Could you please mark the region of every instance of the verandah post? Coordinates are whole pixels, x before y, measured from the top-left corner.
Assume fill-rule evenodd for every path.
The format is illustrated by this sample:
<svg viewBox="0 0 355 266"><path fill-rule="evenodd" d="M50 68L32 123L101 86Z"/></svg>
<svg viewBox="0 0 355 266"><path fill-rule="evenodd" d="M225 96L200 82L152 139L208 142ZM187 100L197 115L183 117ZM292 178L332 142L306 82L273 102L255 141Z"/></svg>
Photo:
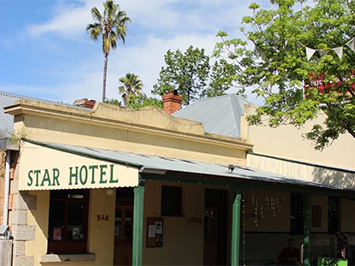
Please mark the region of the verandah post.
<svg viewBox="0 0 355 266"><path fill-rule="evenodd" d="M134 190L134 199L133 222L133 232L132 255L132 266L138 266L142 265L143 243L143 229L144 199L145 182L141 180L138 186Z"/></svg>
<svg viewBox="0 0 355 266"><path fill-rule="evenodd" d="M305 194L304 197L304 265L306 266L310 266L311 264L311 244L310 240L311 232L311 222L312 224L311 217L311 195L309 194Z"/></svg>
<svg viewBox="0 0 355 266"><path fill-rule="evenodd" d="M232 229L231 250L231 266L235 266L239 265L239 253L240 233L240 217L241 195L239 191L233 191L233 200L232 221Z"/></svg>

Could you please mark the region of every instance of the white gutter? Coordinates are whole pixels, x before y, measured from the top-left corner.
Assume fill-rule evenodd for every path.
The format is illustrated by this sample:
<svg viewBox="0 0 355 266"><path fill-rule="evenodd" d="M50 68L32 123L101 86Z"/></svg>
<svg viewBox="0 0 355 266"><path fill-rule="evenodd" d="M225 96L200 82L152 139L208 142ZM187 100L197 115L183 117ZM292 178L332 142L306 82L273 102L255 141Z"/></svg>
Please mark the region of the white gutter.
<svg viewBox="0 0 355 266"><path fill-rule="evenodd" d="M8 225L8 211L9 203L10 177L10 150L8 150L6 151L5 168L5 180L4 199L3 218L3 225Z"/></svg>

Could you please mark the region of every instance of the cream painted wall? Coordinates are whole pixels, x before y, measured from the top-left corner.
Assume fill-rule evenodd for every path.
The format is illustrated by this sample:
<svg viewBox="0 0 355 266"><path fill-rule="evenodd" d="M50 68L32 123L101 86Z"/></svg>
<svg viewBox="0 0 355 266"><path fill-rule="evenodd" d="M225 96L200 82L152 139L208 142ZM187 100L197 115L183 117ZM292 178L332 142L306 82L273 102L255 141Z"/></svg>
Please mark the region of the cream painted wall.
<svg viewBox="0 0 355 266"><path fill-rule="evenodd" d="M328 198L327 196L313 195L312 198L312 203L311 201L312 206L321 206L321 227L312 227L311 230L313 232L320 232L327 233L328 231Z"/></svg>
<svg viewBox="0 0 355 266"><path fill-rule="evenodd" d="M342 199L341 202L341 231L347 233L355 233L355 226L354 228L355 220L355 201L353 200L348 200ZM355 244L355 242L351 243L354 244Z"/></svg>
<svg viewBox="0 0 355 266"><path fill-rule="evenodd" d="M148 217L160 217L161 207L161 186L166 185L177 186L177 183L161 182L150 181L146 185L145 192L144 223L143 264L150 265L171 265L172 263L176 265L203 265L203 259L204 235L203 227L204 211L204 186L185 184L181 184L183 196L183 217L163 217L164 221L163 228L163 248L150 248L146 247L146 240L147 232L146 223ZM197 217L201 219L202 223L192 223L188 224L187 219L193 217Z"/></svg>
<svg viewBox="0 0 355 266"><path fill-rule="evenodd" d="M245 190L245 198L244 202L245 208L245 219L244 217L245 225L245 232L290 232L290 194L284 192L256 190Z"/></svg>
<svg viewBox="0 0 355 266"><path fill-rule="evenodd" d="M355 140L348 134L343 134L331 145L322 151L316 151L312 142L305 138L305 133L309 132L314 124L319 123L321 124L325 117L324 115L320 114L316 119L307 123L302 127L298 129L290 125L273 128L266 126L249 126L248 141L254 145L253 150L256 153L261 153L292 159L340 167L355 168ZM252 113L255 109L255 106L249 105L246 109L248 114Z"/></svg>
<svg viewBox="0 0 355 266"><path fill-rule="evenodd" d="M303 180L313 181L321 183L328 184L341 187L354 188L355 186L355 174L350 173L326 169L319 167L311 166L298 163L279 160L271 158L263 157L251 154L248 154L247 159L247 165L254 168L260 169L278 174Z"/></svg>
<svg viewBox="0 0 355 266"><path fill-rule="evenodd" d="M191 139L184 135L174 136L161 132L158 134L153 132L149 133L144 131L129 130L112 126L108 127L79 123L71 121L60 120L43 117L24 115L24 120L20 121L15 124L15 130L20 134L24 134L28 139L35 140L60 143L98 148L163 156L193 160L227 164L233 164L245 166L245 153L237 144L236 138L235 143L230 139L225 139L221 137L212 138L205 138L201 134L202 138Z"/></svg>
<svg viewBox="0 0 355 266"><path fill-rule="evenodd" d="M115 210L115 201L116 197L114 192L113 196L106 193L106 189L94 189L90 191L90 199L89 222L89 234L88 249L89 253L93 253L96 255L96 259L94 265L113 265L114 236ZM97 217L99 215L108 215L109 217L108 221L102 220L98 220Z"/></svg>
<svg viewBox="0 0 355 266"><path fill-rule="evenodd" d="M47 249L48 241L47 243L48 227L49 200L50 195L49 191L35 191L28 193L37 197L37 205L35 210L31 210L27 212L27 224L30 225L35 226L35 241L26 241L26 256L34 256L34 265L37 266L41 265L40 260L41 256L45 255L47 253Z"/></svg>

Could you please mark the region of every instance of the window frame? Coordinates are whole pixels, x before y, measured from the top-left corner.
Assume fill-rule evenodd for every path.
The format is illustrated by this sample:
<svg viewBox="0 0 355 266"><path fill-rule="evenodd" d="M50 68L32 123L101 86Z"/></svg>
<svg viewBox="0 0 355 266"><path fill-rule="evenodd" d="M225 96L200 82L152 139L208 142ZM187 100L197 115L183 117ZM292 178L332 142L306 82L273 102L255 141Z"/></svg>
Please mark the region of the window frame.
<svg viewBox="0 0 355 266"><path fill-rule="evenodd" d="M89 210L90 194L90 190L84 189L83 192L84 198L82 199L55 198L53 198L50 191L49 207L48 230L48 238L47 254L87 254L88 232L88 218ZM66 240L67 236L68 216L68 207L71 202L80 202L84 203L84 208L83 227L82 231L84 234L84 240ZM63 231L64 235L64 240L51 240L49 236L50 232L50 207L52 202L64 202L65 206L64 215L64 227ZM69 194L75 193L75 190L62 190L65 191Z"/></svg>

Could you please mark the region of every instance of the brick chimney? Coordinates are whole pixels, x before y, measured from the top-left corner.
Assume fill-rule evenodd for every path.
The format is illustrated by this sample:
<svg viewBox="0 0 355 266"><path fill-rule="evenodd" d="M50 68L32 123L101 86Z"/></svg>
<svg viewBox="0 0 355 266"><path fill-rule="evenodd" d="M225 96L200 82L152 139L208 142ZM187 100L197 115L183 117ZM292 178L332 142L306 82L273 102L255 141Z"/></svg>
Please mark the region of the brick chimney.
<svg viewBox="0 0 355 266"><path fill-rule="evenodd" d="M93 108L96 102L95 100L89 100L86 98L82 98L84 99L79 99L74 101L73 105L78 106L89 108Z"/></svg>
<svg viewBox="0 0 355 266"><path fill-rule="evenodd" d="M182 100L182 96L178 95L177 90L176 90L165 93L162 97L163 103L163 110L170 115L174 113L180 109Z"/></svg>

